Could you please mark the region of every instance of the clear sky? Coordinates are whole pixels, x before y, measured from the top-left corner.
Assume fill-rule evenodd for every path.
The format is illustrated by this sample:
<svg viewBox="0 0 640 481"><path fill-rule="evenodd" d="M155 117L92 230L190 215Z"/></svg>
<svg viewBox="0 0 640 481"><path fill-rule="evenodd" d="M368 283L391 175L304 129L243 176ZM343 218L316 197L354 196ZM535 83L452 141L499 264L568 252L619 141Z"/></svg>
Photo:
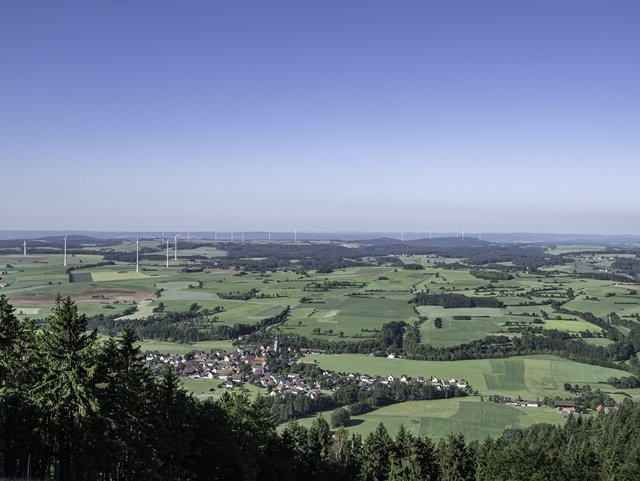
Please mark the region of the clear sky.
<svg viewBox="0 0 640 481"><path fill-rule="evenodd" d="M0 229L193 230L200 229L397 230L533 231L587 233L640 233L640 2L636 0L516 1L510 0L332 1L206 0L34 1L7 0L0 3Z"/></svg>

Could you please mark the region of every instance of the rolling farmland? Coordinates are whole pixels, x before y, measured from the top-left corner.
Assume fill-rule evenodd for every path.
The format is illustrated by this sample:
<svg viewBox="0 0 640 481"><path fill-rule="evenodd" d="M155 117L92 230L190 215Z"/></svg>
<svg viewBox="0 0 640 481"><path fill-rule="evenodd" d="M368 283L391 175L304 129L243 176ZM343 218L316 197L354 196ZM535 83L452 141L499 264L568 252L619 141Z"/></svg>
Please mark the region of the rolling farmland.
<svg viewBox="0 0 640 481"><path fill-rule="evenodd" d="M69 295L88 318L134 325L171 315L207 336L212 328L256 325L289 309L287 317L264 331L320 342L376 343L385 326L398 322L417 326L421 343L442 350L497 336L514 340L526 333L539 333L543 330L558 331L573 339L584 339L590 346L612 346L601 327L581 316L587 312L606 320L612 312L625 321L615 327L624 337L640 316L640 296L636 284L590 278L609 269L616 256L594 254L591 250L574 246L549 249L549 255L571 255L570 261L531 272L506 262L489 269L467 264L464 256L400 255L387 257L383 263L370 256L330 269L301 267L300 263L315 249L343 249L341 243L283 243L211 244L192 242L165 266L164 246L148 239L140 245L151 251L157 248L158 256L142 257L139 273L132 262L118 259L131 254L131 245L121 240L108 248L88 245L68 257L68 268L62 266L62 256L44 248L32 250L29 256L1 255L0 294L6 294L19 316L45 322L57 294ZM481 396L499 395L532 400L567 396L564 385L592 385L620 403L625 397L640 398L637 388L622 390L606 383L608 378L629 376L626 371L571 361L558 356L542 355L450 361L423 361L350 354L316 355L305 355L300 362L315 363L323 369L362 374L466 379ZM414 401L383 407L353 418L352 432L367 433L382 420L393 432L402 422L414 433L437 438L460 429L472 440L499 433L506 427L523 427L538 422L563 422L553 409L533 410L480 401L480 396L433 401ZM231 341L203 337L198 343L164 337L146 337L140 346L145 350L184 355L194 350L231 349ZM439 299L488 299L497 307L459 307L413 302L419 293ZM184 386L199 397L218 397L221 391L212 380L185 379ZM270 259L274 250L286 256L276 267L250 268ZM255 252L248 257L239 257L235 250ZM299 258L289 256L288 249L299 249ZM189 312L199 315L190 321Z"/></svg>

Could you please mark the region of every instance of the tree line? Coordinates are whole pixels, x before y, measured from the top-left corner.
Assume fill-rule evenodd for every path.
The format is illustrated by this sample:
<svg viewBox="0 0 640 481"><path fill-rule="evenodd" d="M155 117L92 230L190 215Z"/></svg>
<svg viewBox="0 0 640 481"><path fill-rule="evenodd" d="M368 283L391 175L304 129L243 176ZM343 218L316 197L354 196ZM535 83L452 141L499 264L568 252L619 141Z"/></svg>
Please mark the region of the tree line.
<svg viewBox="0 0 640 481"><path fill-rule="evenodd" d="M482 279L491 281L510 280L514 279L514 277L511 273L503 271L479 270L471 270L470 273L474 277Z"/></svg>
<svg viewBox="0 0 640 481"><path fill-rule="evenodd" d="M452 293L437 293L421 292L416 294L410 302L412 302L419 306L430 305L440 306L444 308L462 308L485 307L498 308L503 307L503 303L494 297L475 297Z"/></svg>
<svg viewBox="0 0 640 481"><path fill-rule="evenodd" d="M134 324L135 333L142 338L150 338L159 340L186 343L210 340L227 340L251 335L270 326L284 322L289 315L290 307L286 307L276 315L262 319L255 323L238 323L217 325L218 319L216 315L224 310L220 305L211 309L199 308L183 312L159 311L149 317L136 320ZM88 328L95 329L102 334L113 336L119 335L125 327L131 325L129 320L124 320L114 316L105 316L101 314L88 319Z"/></svg>

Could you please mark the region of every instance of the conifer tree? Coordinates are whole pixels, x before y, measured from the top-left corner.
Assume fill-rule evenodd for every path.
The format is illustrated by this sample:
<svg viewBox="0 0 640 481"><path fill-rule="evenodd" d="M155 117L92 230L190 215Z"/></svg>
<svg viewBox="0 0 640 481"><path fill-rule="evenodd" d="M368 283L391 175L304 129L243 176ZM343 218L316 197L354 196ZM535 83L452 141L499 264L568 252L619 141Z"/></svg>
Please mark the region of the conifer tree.
<svg viewBox="0 0 640 481"><path fill-rule="evenodd" d="M438 445L437 454L438 460L440 467L440 479L443 481L471 481L475 479L475 461L474 454L466 443L463 434L451 434L446 439L442 439Z"/></svg>
<svg viewBox="0 0 640 481"><path fill-rule="evenodd" d="M389 473L390 456L394 447L393 442L382 422L377 427L375 431L368 435L363 445L362 464L360 476L362 481L386 481Z"/></svg>
<svg viewBox="0 0 640 481"><path fill-rule="evenodd" d="M329 452L331 444L331 434L329 425L322 415L318 415L314 420L308 432L308 445L307 454L309 458L310 466L310 474L315 478L321 478L324 471L326 462L329 458Z"/></svg>
<svg viewBox="0 0 640 481"><path fill-rule="evenodd" d="M406 430L404 424L401 424L397 434L392 452L390 457L391 467L390 465L389 481L417 481L419 478L419 469L413 462L412 456L413 438L410 433Z"/></svg>
<svg viewBox="0 0 640 481"><path fill-rule="evenodd" d="M41 452L40 439L37 432L36 413L35 407L29 395L35 378L34 371L30 370L36 358L34 351L34 331L32 322L19 320L5 295L0 295L0 476L16 477L25 475L31 468L31 457L37 452Z"/></svg>
<svg viewBox="0 0 640 481"><path fill-rule="evenodd" d="M157 463L157 438L154 427L158 424L157 400L158 392L150 370L142 363L134 332L130 326L126 326L119 341L111 338L106 342L100 354L99 382L102 388L100 392L100 410L105 428L106 452L109 458L104 464L109 464L113 479L125 481L153 479L155 472L154 467Z"/></svg>
<svg viewBox="0 0 640 481"><path fill-rule="evenodd" d="M162 461L163 480L170 481L182 479L184 469L190 446L193 426L189 415L193 410L194 399L182 388L179 377L170 365L166 364L159 382L159 397L158 408L160 419L158 434L161 439L161 444L159 456Z"/></svg>
<svg viewBox="0 0 640 481"><path fill-rule="evenodd" d="M282 438L283 444L289 452L291 457L291 462L302 469L307 469L308 458L307 454L308 440L308 429L302 426L296 421L288 422L282 433Z"/></svg>
<svg viewBox="0 0 640 481"><path fill-rule="evenodd" d="M42 379L35 388L36 401L45 418L45 423L56 458L54 466L55 478L61 481L71 481L87 479L83 470L87 465L82 458L83 450L88 434L87 430L91 419L99 411L94 380L95 368L95 352L96 332L88 333L86 317L78 314L77 305L68 297L57 296L48 327L37 339L41 342L40 351L44 369Z"/></svg>
<svg viewBox="0 0 640 481"><path fill-rule="evenodd" d="M428 437L420 438L413 438L412 447L412 464L416 467L417 473L417 479L424 481L435 481L440 479L438 466L437 464L435 452L435 447L433 443Z"/></svg>

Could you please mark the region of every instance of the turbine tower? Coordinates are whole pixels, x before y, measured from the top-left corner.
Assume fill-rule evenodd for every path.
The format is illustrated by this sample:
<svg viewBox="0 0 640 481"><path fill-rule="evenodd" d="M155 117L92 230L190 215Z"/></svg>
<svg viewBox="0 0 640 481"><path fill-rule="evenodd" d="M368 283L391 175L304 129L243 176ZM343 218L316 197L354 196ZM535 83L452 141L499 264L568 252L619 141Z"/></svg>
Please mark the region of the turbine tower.
<svg viewBox="0 0 640 481"><path fill-rule="evenodd" d="M168 269L169 265L169 238L167 238L166 241L166 266Z"/></svg>
<svg viewBox="0 0 640 481"><path fill-rule="evenodd" d="M404 242L404 231L401 231L401 242Z"/></svg>
<svg viewBox="0 0 640 481"><path fill-rule="evenodd" d="M136 239L136 273L140 272L139 271L139 235Z"/></svg>
<svg viewBox="0 0 640 481"><path fill-rule="evenodd" d="M245 236L244 229L241 234L241 241L243 244L245 240Z"/></svg>
<svg viewBox="0 0 640 481"><path fill-rule="evenodd" d="M177 260L177 241L178 237L182 234L176 234L174 237L174 260L178 261Z"/></svg>
<svg viewBox="0 0 640 481"><path fill-rule="evenodd" d="M67 242L68 232L64 237L64 251L63 262L63 266L66 267L67 265Z"/></svg>
<svg viewBox="0 0 640 481"><path fill-rule="evenodd" d="M294 228L294 242L297 242L297 230L298 229Z"/></svg>
<svg viewBox="0 0 640 481"><path fill-rule="evenodd" d="M27 252L26 239L25 241L24 239L23 246L23 256L25 256L26 258Z"/></svg>
<svg viewBox="0 0 640 481"><path fill-rule="evenodd" d="M271 241L271 231L269 228L268 235L268 241Z"/></svg>

